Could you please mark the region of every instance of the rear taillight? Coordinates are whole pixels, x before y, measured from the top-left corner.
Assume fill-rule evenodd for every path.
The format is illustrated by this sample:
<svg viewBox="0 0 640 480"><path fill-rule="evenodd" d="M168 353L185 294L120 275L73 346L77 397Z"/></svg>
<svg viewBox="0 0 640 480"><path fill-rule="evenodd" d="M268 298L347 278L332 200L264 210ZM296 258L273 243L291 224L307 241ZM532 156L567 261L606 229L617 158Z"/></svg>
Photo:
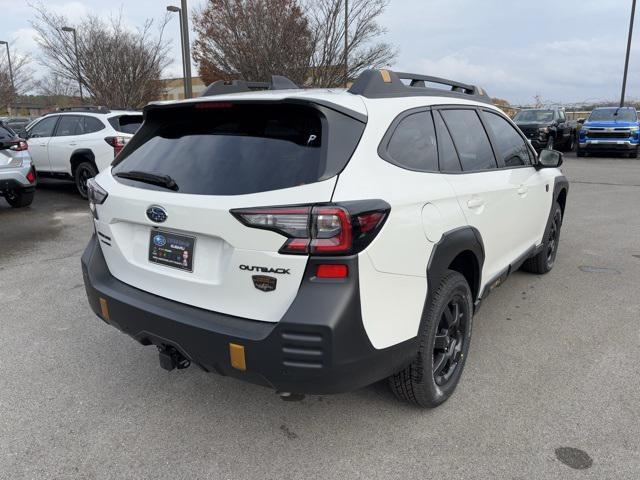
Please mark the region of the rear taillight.
<svg viewBox="0 0 640 480"><path fill-rule="evenodd" d="M378 200L374 201L348 202L344 204L328 205L256 208L231 210L231 213L244 224L250 227L270 230L288 237L279 252L284 254L341 255L357 253L366 247L379 232L390 210L389 205L384 202Z"/></svg>
<svg viewBox="0 0 640 480"><path fill-rule="evenodd" d="M28 146L27 142L23 140L20 140L8 148L13 151L24 151L28 150Z"/></svg>
<svg viewBox="0 0 640 480"><path fill-rule="evenodd" d="M89 207L92 214L97 221L99 218L96 206L103 204L108 196L108 193L96 182L94 178L87 179L87 195L89 203Z"/></svg>
<svg viewBox="0 0 640 480"><path fill-rule="evenodd" d="M26 177L29 183L33 184L36 180L36 176L33 167L32 167L27 174Z"/></svg>
<svg viewBox="0 0 640 480"><path fill-rule="evenodd" d="M114 151L114 158L116 157L128 142L129 139L127 137L117 136L110 137L106 137L105 140L109 145L113 147Z"/></svg>

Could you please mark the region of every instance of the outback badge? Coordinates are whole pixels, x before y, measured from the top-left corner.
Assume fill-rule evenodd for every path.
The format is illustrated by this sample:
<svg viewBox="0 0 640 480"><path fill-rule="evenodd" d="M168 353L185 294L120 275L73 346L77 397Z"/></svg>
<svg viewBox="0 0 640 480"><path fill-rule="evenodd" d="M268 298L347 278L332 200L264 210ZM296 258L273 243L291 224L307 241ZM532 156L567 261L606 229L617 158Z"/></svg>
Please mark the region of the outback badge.
<svg viewBox="0 0 640 480"><path fill-rule="evenodd" d="M264 292L268 292L273 291L276 289L277 282L277 278L261 275L253 275L252 277L255 288Z"/></svg>

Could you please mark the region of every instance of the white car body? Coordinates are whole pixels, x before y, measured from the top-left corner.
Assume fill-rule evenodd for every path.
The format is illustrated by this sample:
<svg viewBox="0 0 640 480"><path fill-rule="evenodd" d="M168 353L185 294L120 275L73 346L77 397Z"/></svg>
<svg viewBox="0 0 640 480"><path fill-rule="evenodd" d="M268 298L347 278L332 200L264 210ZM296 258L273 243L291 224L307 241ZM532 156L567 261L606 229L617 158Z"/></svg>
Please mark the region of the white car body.
<svg viewBox="0 0 640 480"><path fill-rule="evenodd" d="M75 108L49 114L34 121L26 128L30 150L38 174L58 176L74 177L76 166L83 161L90 161L98 172L107 168L114 159L114 147L105 141L106 138L122 138L123 144L134 135L127 129L120 129L117 120L122 117L142 119L142 114L138 112L87 108ZM75 126L72 122L78 122Z"/></svg>
<svg viewBox="0 0 640 480"><path fill-rule="evenodd" d="M467 228L480 233L484 256L477 284L471 286L477 303L518 264L541 248L552 205L558 198L557 180L563 178L558 168L538 168L536 154L512 122L496 107L472 95L366 96L343 90L278 90L263 92L224 94L179 102L161 102L149 108L189 108L202 102L260 102L265 104L291 102L338 106L367 121L357 147L337 176L299 186L239 195L196 195L160 189L148 189L115 177L116 167L104 169L94 181L108 196L106 201L94 203L96 240L110 274L118 281L142 291L181 304L222 315L275 325L296 308L300 290L307 280L310 256L280 253L286 237L278 232L243 225L230 211L237 209L330 203L340 205L378 198L390 205L384 224L369 244L356 254L360 313L367 341L380 352L418 337L429 286L428 271L436 248L450 232ZM417 171L399 167L381 156L382 142L396 119L416 109L434 110L441 108L479 109L477 115L494 112L515 130L528 150L530 165L451 173ZM192 272L149 262L149 236L167 230L196 238ZM277 276L277 288L267 293L253 286L245 266L285 269L290 274ZM167 220L157 225L146 213L151 206L162 206ZM197 360L187 345L174 345L187 357ZM139 147L130 145L123 151L124 164L129 153ZM324 287L317 286L320 296Z"/></svg>

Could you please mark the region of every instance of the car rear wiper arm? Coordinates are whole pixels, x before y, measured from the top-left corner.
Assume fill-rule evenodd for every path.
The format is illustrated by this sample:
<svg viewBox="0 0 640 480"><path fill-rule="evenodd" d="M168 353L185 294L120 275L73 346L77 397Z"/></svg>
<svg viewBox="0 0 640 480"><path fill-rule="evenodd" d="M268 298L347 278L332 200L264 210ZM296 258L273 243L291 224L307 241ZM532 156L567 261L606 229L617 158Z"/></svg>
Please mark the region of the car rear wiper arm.
<svg viewBox="0 0 640 480"><path fill-rule="evenodd" d="M131 171L119 172L115 173L116 177L134 180L159 186L175 191L177 191L179 188L175 181L169 175L159 175L147 172L133 170Z"/></svg>

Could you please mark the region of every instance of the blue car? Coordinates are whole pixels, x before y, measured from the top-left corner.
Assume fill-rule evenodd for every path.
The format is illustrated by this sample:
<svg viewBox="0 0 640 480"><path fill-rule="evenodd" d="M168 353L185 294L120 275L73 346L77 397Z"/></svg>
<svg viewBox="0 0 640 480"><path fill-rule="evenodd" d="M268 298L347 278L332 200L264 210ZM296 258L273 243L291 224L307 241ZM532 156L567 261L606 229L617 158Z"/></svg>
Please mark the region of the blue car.
<svg viewBox="0 0 640 480"><path fill-rule="evenodd" d="M594 109L589 117L580 130L577 154L581 158L592 153L617 153L628 154L630 158L637 158L640 144L640 124L636 109L631 107L605 107Z"/></svg>

